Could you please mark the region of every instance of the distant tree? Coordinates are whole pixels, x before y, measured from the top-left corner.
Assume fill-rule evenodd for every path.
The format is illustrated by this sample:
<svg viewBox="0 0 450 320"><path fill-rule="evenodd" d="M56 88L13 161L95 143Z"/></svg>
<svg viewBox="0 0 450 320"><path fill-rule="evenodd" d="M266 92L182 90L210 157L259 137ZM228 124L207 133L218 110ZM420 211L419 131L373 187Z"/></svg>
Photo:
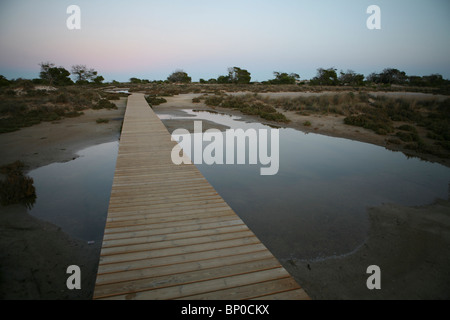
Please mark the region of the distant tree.
<svg viewBox="0 0 450 320"><path fill-rule="evenodd" d="M405 83L407 79L406 73L397 69L391 68L387 68L383 70L383 71L380 75L380 82L384 84L405 84Z"/></svg>
<svg viewBox="0 0 450 320"><path fill-rule="evenodd" d="M50 84L52 84L53 80L50 75L49 71L50 69L55 67L55 64L50 62L43 62L39 64L41 68L40 74L40 78L46 82Z"/></svg>
<svg viewBox="0 0 450 320"><path fill-rule="evenodd" d="M208 80L207 83L212 84L217 84L218 83L217 79L212 78Z"/></svg>
<svg viewBox="0 0 450 320"><path fill-rule="evenodd" d="M70 72L62 67L55 67L54 63L46 62L40 64L41 68L40 77L44 83L51 85L61 86L74 84L70 77Z"/></svg>
<svg viewBox="0 0 450 320"><path fill-rule="evenodd" d="M93 69L89 69L84 65L75 65L73 66L72 67L71 72L76 78L76 83L79 84L85 84L92 80L96 77L98 72Z"/></svg>
<svg viewBox="0 0 450 320"><path fill-rule="evenodd" d="M340 84L343 85L360 86L364 85L364 75L362 74L358 74L351 70L348 70L345 74L342 70L338 79Z"/></svg>
<svg viewBox="0 0 450 320"><path fill-rule="evenodd" d="M98 85L101 84L102 84L103 80L104 82L104 77L102 76L98 76L94 78L93 81L94 83Z"/></svg>
<svg viewBox="0 0 450 320"><path fill-rule="evenodd" d="M10 84L10 81L6 79L3 75L0 75L0 87L7 86L11 85Z"/></svg>
<svg viewBox="0 0 450 320"><path fill-rule="evenodd" d="M444 80L442 75L438 74L434 74L427 76L423 76L422 78L424 85L429 86L438 86L442 85L446 83L446 80Z"/></svg>
<svg viewBox="0 0 450 320"><path fill-rule="evenodd" d="M142 83L142 80L134 77L133 77L129 79L130 83L134 84L138 84Z"/></svg>
<svg viewBox="0 0 450 320"><path fill-rule="evenodd" d="M230 77L228 76L222 76L224 75L220 76L217 79L217 83L222 84L226 84L231 83Z"/></svg>
<svg viewBox="0 0 450 320"><path fill-rule="evenodd" d="M367 78L368 81L371 82L378 84L396 84L400 85L405 84L407 83L408 79L405 72L399 70L394 68L386 68L380 73L379 74L375 73L371 73Z"/></svg>
<svg viewBox="0 0 450 320"><path fill-rule="evenodd" d="M408 80L409 85L414 86L423 86L425 85L422 77L418 76L409 76L407 82Z"/></svg>
<svg viewBox="0 0 450 320"><path fill-rule="evenodd" d="M229 76L229 80L231 83L240 84L246 84L250 83L251 78L251 74L247 70L239 68L239 67L228 68Z"/></svg>
<svg viewBox="0 0 450 320"><path fill-rule="evenodd" d="M200 80L199 78L199 83L202 84L206 84L207 82L207 81L201 78Z"/></svg>
<svg viewBox="0 0 450 320"><path fill-rule="evenodd" d="M374 73L369 74L366 79L367 79L368 82L375 83L381 83L380 79L381 79L379 74L372 72Z"/></svg>
<svg viewBox="0 0 450 320"><path fill-rule="evenodd" d="M192 79L193 78L189 77L187 73L182 70L175 70L167 79L168 81L174 83L190 83Z"/></svg>
<svg viewBox="0 0 450 320"><path fill-rule="evenodd" d="M274 72L275 79L269 80L269 83L272 84L295 84L300 78L301 77L297 74L295 73L287 74L289 73Z"/></svg>
<svg viewBox="0 0 450 320"><path fill-rule="evenodd" d="M316 85L337 85L338 83L338 79L336 71L338 69L332 68L326 69L320 68L318 69L317 70L317 75L310 82L311 84Z"/></svg>

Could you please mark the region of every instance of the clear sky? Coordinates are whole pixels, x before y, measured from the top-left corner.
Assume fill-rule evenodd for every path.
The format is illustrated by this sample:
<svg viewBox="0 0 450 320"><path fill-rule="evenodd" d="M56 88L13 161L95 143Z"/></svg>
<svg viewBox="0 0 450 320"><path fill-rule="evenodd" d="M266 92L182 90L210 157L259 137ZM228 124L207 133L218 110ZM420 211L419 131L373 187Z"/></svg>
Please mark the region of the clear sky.
<svg viewBox="0 0 450 320"><path fill-rule="evenodd" d="M108 80L126 81L131 77L153 80L166 79L169 74L177 69L185 70L194 80L214 78L227 73L227 68L235 66L247 69L252 75L252 81L272 79L274 71L298 73L303 80L316 76L316 69L333 67L345 71L349 69L367 75L390 67L400 69L410 75L426 75L438 73L450 80L450 0L261 0L72 0L0 0L0 73L9 79L18 77L35 78L39 75L39 62L50 61L69 70L74 64L83 64L95 69ZM81 30L69 30L66 25L68 5L79 5L81 12ZM365 25L370 15L365 10L373 4L381 8L381 30L369 30Z"/></svg>

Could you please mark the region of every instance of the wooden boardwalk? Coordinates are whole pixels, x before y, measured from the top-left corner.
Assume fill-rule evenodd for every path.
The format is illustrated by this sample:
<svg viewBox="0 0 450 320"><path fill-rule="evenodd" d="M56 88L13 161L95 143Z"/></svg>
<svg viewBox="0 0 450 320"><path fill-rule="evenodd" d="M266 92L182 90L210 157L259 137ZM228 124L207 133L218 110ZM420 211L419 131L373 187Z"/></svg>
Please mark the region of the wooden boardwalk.
<svg viewBox="0 0 450 320"><path fill-rule="evenodd" d="M310 299L305 292L217 193L194 165L174 165L171 160L171 151L176 144L163 124L146 102L143 94L134 94L129 97L120 141L119 150L94 294L94 299L193 299L235 300L244 299Z"/></svg>

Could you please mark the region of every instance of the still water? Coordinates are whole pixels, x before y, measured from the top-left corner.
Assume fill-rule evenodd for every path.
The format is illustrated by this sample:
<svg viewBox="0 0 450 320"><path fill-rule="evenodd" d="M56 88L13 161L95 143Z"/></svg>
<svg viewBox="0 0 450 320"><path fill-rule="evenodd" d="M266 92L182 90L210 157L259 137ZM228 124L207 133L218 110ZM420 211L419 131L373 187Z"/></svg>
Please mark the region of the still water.
<svg viewBox="0 0 450 320"><path fill-rule="evenodd" d="M199 169L225 200L275 255L278 259L318 259L346 254L358 248L365 240L369 226L367 208L385 203L393 203L410 206L431 204L436 198L447 199L450 179L450 169L438 164L429 163L369 144L303 132L291 129L280 129L279 170L275 176L260 176L260 165L196 165ZM118 149L118 141L96 146L80 151L78 159L65 163L55 163L32 171L28 174L34 179L37 195L36 203L30 212L34 216L51 222L59 226L70 235L86 241L102 241ZM271 128L258 123L247 123L234 116L184 110L188 119L207 120L234 128L249 129ZM179 119L184 117L160 114L161 119Z"/></svg>
<svg viewBox="0 0 450 320"><path fill-rule="evenodd" d="M308 134L292 129L280 129L279 170L275 176L260 176L260 165L196 165L212 185L269 249L280 259L318 259L334 256L344 255L357 249L365 240L369 226L367 208L385 203L393 203L410 206L430 204L437 198L447 199L450 179L450 169L438 164L433 164L413 158L409 159L400 152L393 152L384 148L365 143L315 134ZM234 128L249 129L271 128L257 123L247 123L232 116L185 110L187 118L194 120L207 120ZM174 119L183 117L160 114L161 119Z"/></svg>
<svg viewBox="0 0 450 320"><path fill-rule="evenodd" d="M118 150L118 141L87 148L78 152L79 157L69 162L52 164L33 170L29 174L33 179L36 190L37 198L33 208L28 212L33 216L50 222L58 226L69 235L85 241L93 241L97 242L102 240L106 219Z"/></svg>

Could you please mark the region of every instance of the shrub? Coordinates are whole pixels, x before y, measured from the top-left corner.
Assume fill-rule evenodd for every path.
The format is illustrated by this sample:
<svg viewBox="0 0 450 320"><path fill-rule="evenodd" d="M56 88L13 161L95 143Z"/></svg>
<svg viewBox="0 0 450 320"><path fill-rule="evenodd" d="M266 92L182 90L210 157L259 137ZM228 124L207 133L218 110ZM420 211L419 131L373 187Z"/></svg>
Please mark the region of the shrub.
<svg viewBox="0 0 450 320"><path fill-rule="evenodd" d="M68 98L67 94L63 93L62 93L58 95L55 100L56 103L66 103L68 102Z"/></svg>
<svg viewBox="0 0 450 320"><path fill-rule="evenodd" d="M353 115L345 118L344 123L348 125L357 126L372 130L376 133L381 135L385 135L388 133L393 132L393 128L390 120L380 115L361 114L359 115Z"/></svg>
<svg viewBox="0 0 450 320"><path fill-rule="evenodd" d="M224 98L221 96L213 95L215 96L210 96L206 97L205 102L206 105L209 106L219 106L222 102Z"/></svg>
<svg viewBox="0 0 450 320"><path fill-rule="evenodd" d="M100 99L97 104L92 107L92 109L96 110L103 109L118 109L116 105L108 100L106 99Z"/></svg>
<svg viewBox="0 0 450 320"><path fill-rule="evenodd" d="M167 100L163 98L155 96L148 96L147 98L146 96L146 101L151 105L149 106L154 106L159 105L165 103L167 103Z"/></svg>
<svg viewBox="0 0 450 320"><path fill-rule="evenodd" d="M31 208L35 202L36 197L36 193L33 184L33 179L24 175L23 172L24 164L20 160L0 168L0 172L6 175L6 181L0 181L0 201L2 205L9 205L18 203L23 204L29 208Z"/></svg>
<svg viewBox="0 0 450 320"><path fill-rule="evenodd" d="M396 136L402 140L402 141L407 142L414 142L412 141L418 142L420 139L417 133L407 132L403 132L401 131L396 133Z"/></svg>
<svg viewBox="0 0 450 320"><path fill-rule="evenodd" d="M413 133L417 133L417 130L414 126L410 125L403 125L397 128L400 129L398 130L413 132Z"/></svg>

